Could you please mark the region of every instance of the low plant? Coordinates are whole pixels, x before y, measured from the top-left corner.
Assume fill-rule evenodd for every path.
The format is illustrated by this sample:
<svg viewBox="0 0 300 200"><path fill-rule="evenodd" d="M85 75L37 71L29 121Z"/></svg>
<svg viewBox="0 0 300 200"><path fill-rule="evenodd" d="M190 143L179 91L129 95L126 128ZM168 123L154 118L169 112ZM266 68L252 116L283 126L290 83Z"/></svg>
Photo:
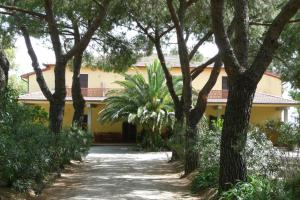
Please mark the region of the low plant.
<svg viewBox="0 0 300 200"><path fill-rule="evenodd" d="M192 180L191 190L193 193L197 193L203 190L208 188L217 187L218 183L219 171L219 169L215 167L206 167L208 168L204 168L204 170L198 172L193 181Z"/></svg>
<svg viewBox="0 0 300 200"><path fill-rule="evenodd" d="M278 146L282 147L286 147L287 150L294 150L296 146L300 146L300 130L299 125L296 124L283 122L275 120L270 120L263 126L263 130L273 137L275 137L274 143Z"/></svg>
<svg viewBox="0 0 300 200"><path fill-rule="evenodd" d="M286 195L283 189L283 185L279 182L275 180L270 180L264 177L256 176L251 176L249 177L248 178L248 182L239 182L226 192L222 192L220 196L219 200L269 200L283 200L287 199Z"/></svg>
<svg viewBox="0 0 300 200"><path fill-rule="evenodd" d="M287 194L286 196L291 200L298 200L300 196L300 171L298 171L295 176L286 180L285 186L284 188Z"/></svg>
<svg viewBox="0 0 300 200"><path fill-rule="evenodd" d="M2 183L15 189L22 192L30 188L39 193L43 186L45 178L59 169L63 167L72 160L81 160L81 157L87 152L92 141L92 135L76 127L66 129L59 134L54 134L43 124L47 119L47 114L43 109L20 104L16 101L17 96L13 90L8 89L6 95L0 97L3 101L0 102L1 106L0 115L0 179Z"/></svg>

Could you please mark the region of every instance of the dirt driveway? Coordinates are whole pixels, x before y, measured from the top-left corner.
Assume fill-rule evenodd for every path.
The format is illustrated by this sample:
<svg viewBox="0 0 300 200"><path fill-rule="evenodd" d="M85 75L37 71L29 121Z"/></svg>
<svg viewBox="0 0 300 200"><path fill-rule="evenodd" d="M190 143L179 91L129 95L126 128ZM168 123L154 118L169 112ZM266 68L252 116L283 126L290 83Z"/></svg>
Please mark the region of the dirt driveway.
<svg viewBox="0 0 300 200"><path fill-rule="evenodd" d="M170 152L156 153L145 153L133 151L132 147L122 146L100 146L96 147L92 147L85 160L85 163L75 172L62 174L62 178L59 178L50 188L46 189L43 195L40 199L45 199L60 200L64 199L69 200L109 200L113 199L122 200L159 200L188 199L197 199L189 196L189 189L179 177L180 176L176 171L174 167L167 162L171 154Z"/></svg>

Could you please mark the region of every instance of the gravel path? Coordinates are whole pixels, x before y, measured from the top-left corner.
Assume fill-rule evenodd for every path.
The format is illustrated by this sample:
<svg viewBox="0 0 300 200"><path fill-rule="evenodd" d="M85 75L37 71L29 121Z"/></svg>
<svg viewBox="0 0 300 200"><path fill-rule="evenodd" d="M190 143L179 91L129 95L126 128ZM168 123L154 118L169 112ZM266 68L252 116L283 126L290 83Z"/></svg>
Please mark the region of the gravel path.
<svg viewBox="0 0 300 200"><path fill-rule="evenodd" d="M156 153L144 153L132 151L132 147L120 146L100 146L96 147L92 147L82 166L74 172L62 174L62 178L59 178L50 188L46 189L40 199L61 200L109 200L113 199L124 200L162 200L185 199L197 199L188 195L189 191L183 180L179 179L179 175L176 171L174 167L167 162L171 154L170 152Z"/></svg>

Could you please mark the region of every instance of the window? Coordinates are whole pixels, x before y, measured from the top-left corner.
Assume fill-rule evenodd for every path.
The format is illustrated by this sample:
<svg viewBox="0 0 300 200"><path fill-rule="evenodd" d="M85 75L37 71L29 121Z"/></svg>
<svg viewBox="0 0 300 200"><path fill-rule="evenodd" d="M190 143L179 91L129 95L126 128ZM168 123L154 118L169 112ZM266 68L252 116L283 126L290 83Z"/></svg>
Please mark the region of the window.
<svg viewBox="0 0 300 200"><path fill-rule="evenodd" d="M228 84L228 77L227 76L223 76L222 79L222 90L228 90L229 89Z"/></svg>
<svg viewBox="0 0 300 200"><path fill-rule="evenodd" d="M80 74L80 84L81 88L88 88L88 74Z"/></svg>

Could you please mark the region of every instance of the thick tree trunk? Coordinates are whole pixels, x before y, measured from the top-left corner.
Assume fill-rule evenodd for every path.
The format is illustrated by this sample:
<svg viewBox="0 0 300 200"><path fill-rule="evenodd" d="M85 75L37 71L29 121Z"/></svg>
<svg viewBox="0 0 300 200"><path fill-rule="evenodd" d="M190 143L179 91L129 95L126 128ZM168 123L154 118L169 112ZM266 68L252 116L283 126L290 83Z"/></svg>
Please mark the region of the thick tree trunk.
<svg viewBox="0 0 300 200"><path fill-rule="evenodd" d="M243 155L247 138L247 134L249 121L253 98L256 90L256 85L239 75L239 78L232 82L233 83L229 82L229 89L228 100L225 112L225 116L221 139L220 158L220 172L219 185L221 190L227 190L234 184L239 181L246 181L247 177L246 162Z"/></svg>
<svg viewBox="0 0 300 200"><path fill-rule="evenodd" d="M73 119L73 124L75 124L81 127L83 122L84 117L84 113L85 101L82 94L81 90L80 79L80 71L82 60L82 55L77 55L74 57L73 70L72 95L74 112Z"/></svg>
<svg viewBox="0 0 300 200"><path fill-rule="evenodd" d="M64 60L56 62L55 70L54 71L55 75L55 91L53 95L53 100L50 101L49 115L50 127L51 131L56 134L59 134L61 131L63 123L64 112L65 104L66 91L65 80L65 74L66 62Z"/></svg>
<svg viewBox="0 0 300 200"><path fill-rule="evenodd" d="M199 167L199 160L200 156L199 151L197 147L199 140L197 133L197 128L196 126L192 127L193 126L188 126L186 129L186 134L185 153L185 175L189 174Z"/></svg>
<svg viewBox="0 0 300 200"><path fill-rule="evenodd" d="M49 114L50 126L51 131L55 134L59 134L61 131L63 123L64 111L65 103L64 99L63 101L55 99L55 100L50 102Z"/></svg>

